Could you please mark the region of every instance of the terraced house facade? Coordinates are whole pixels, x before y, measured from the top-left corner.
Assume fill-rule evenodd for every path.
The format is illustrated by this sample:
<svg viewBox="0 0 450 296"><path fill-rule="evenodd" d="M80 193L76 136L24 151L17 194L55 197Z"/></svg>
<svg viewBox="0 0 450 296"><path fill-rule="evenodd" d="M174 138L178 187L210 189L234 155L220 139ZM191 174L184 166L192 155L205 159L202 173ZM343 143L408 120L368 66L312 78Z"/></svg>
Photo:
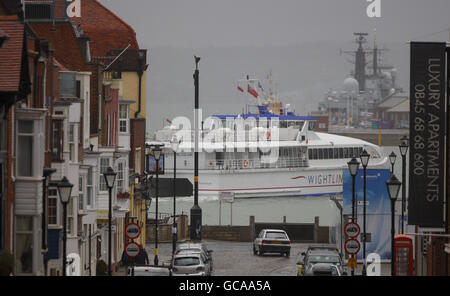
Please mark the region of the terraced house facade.
<svg viewBox="0 0 450 296"><path fill-rule="evenodd" d="M0 191L1 203L0 252L14 254L13 275L62 275L62 239L63 221L62 208L56 185L65 177L73 184L67 215L67 252L70 262L67 274L95 275L98 260L108 261L108 192L103 174L109 166L118 172L112 196L112 259L114 268L121 257L126 240L123 230L131 217L145 229L146 200L134 197L134 187L139 184L144 172L147 51L139 48L134 30L119 17L95 0L81 0L81 17L67 15L68 2L64 0L26 1L0 0ZM138 242L145 247L145 239Z"/></svg>

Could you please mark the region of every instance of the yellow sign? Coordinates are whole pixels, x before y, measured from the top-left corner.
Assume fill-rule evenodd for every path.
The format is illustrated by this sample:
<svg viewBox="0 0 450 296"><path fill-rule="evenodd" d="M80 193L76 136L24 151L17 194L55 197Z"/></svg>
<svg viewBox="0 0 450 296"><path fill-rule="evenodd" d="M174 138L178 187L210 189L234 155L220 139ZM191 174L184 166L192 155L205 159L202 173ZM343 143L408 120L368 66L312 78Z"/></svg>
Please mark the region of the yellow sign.
<svg viewBox="0 0 450 296"><path fill-rule="evenodd" d="M198 184L198 176L194 176L194 182L197 182Z"/></svg>
<svg viewBox="0 0 450 296"><path fill-rule="evenodd" d="M357 262L356 258L348 258L348 268L356 268L357 264Z"/></svg>

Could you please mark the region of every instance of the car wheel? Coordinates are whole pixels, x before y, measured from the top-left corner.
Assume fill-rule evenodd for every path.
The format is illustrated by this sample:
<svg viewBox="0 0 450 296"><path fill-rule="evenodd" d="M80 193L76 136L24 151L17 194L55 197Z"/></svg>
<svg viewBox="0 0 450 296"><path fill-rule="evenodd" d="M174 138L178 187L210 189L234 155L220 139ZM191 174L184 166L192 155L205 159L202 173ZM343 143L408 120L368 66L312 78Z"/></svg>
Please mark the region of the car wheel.
<svg viewBox="0 0 450 296"><path fill-rule="evenodd" d="M256 255L257 255L257 251L254 245L253 246L253 254Z"/></svg>
<svg viewBox="0 0 450 296"><path fill-rule="evenodd" d="M286 257L290 257L290 251L288 251L284 254L286 254Z"/></svg>
<svg viewBox="0 0 450 296"><path fill-rule="evenodd" d="M258 254L259 252L259 256L263 256L264 253L261 247L260 246L259 250Z"/></svg>

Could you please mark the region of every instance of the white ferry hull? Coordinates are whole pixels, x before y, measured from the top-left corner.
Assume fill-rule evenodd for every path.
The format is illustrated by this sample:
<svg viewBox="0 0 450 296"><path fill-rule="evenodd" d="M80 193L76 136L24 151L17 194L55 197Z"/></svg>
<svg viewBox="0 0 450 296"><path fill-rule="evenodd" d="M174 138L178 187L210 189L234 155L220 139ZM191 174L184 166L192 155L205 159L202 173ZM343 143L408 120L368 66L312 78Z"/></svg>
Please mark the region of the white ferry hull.
<svg viewBox="0 0 450 296"><path fill-rule="evenodd" d="M234 192L236 198L265 197L298 196L327 195L342 194L343 184L342 169L316 169L307 168L303 169L259 169L239 170L223 171L219 172L210 170L199 170L199 195L212 196L217 196L222 192ZM193 183L193 171L177 171L177 178L187 178ZM173 173L167 170L167 176Z"/></svg>

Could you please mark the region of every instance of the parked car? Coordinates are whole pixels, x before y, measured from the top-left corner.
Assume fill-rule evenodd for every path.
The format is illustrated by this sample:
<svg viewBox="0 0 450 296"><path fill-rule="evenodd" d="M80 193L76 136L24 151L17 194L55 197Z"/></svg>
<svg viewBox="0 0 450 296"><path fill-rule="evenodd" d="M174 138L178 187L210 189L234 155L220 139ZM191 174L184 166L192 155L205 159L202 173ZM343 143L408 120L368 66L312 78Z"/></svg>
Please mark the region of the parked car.
<svg viewBox="0 0 450 296"><path fill-rule="evenodd" d="M324 263L318 263L313 265L310 269L305 272L305 276L342 276L341 270L335 265L334 264Z"/></svg>
<svg viewBox="0 0 450 296"><path fill-rule="evenodd" d="M172 264L172 276L210 276L210 269L207 260L206 256L202 253L198 252L197 253L187 252L180 252L180 254L176 254L173 259Z"/></svg>
<svg viewBox="0 0 450 296"><path fill-rule="evenodd" d="M310 246L306 251L299 254L297 259L298 273L299 276L306 275L313 275L315 268L324 269L323 264L328 265L334 265L338 269L338 273L342 275L346 275L346 272L342 257L339 251L333 246ZM313 267L318 264L321 264L317 267Z"/></svg>
<svg viewBox="0 0 450 296"><path fill-rule="evenodd" d="M130 267L127 271L127 276L171 276L172 274L170 269L169 266L157 266L159 267L153 266L136 266L134 267Z"/></svg>
<svg viewBox="0 0 450 296"><path fill-rule="evenodd" d="M179 254L177 253L183 250L184 251L188 250L191 251L202 251L209 261L209 263L211 267L211 272L213 269L213 255L212 257L213 250L209 250L206 245L205 243L192 243L188 242L186 243L182 243L178 245L175 254Z"/></svg>
<svg viewBox="0 0 450 296"><path fill-rule="evenodd" d="M281 255L285 254L288 258L290 255L291 243L289 238L287 234L284 230L270 229L263 229L255 239L253 243L253 251L254 255L258 255L262 256L265 253L280 253Z"/></svg>

